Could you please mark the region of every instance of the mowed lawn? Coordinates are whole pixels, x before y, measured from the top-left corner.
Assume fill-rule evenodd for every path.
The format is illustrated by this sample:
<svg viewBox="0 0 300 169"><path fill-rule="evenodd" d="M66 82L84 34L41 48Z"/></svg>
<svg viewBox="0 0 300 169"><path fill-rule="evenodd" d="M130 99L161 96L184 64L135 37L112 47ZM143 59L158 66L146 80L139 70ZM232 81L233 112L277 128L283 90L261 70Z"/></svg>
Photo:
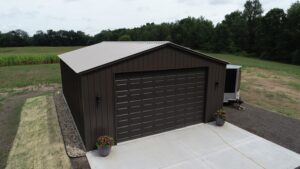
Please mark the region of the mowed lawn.
<svg viewBox="0 0 300 169"><path fill-rule="evenodd" d="M292 117L300 119L300 66L295 65L285 64L275 62L262 60L254 58L244 57L226 54L209 54L215 57L222 59L234 64L238 64L243 66L242 71L241 96L243 100L253 105L261 107L265 109L270 110Z"/></svg>
<svg viewBox="0 0 300 169"><path fill-rule="evenodd" d="M31 85L46 84L59 83L61 82L60 73L60 68L59 64L40 64L36 65L28 65L8 66L0 67L0 92L7 89L15 88L19 87L23 87Z"/></svg>
<svg viewBox="0 0 300 169"><path fill-rule="evenodd" d="M6 164L6 169L27 168L43 169L46 168L50 169L65 168L71 168L71 164L69 159L65 151L63 140L61 135L56 112L54 102L52 96L48 95L43 95L41 96L35 97L27 99L24 105L20 114L20 120L16 135L13 142L11 150L10 150Z"/></svg>

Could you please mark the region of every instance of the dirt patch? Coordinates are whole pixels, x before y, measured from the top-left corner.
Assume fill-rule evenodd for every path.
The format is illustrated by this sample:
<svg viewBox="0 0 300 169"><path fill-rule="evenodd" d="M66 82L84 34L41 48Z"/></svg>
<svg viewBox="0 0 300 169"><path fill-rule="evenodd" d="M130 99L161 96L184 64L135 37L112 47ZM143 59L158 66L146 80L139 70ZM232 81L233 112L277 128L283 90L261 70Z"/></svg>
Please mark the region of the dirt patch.
<svg viewBox="0 0 300 169"><path fill-rule="evenodd" d="M262 137L266 139L282 146L298 153L300 153L300 120L284 116L280 114L269 111L249 105L250 104L244 104L246 109L244 111L240 111L227 106L224 108L227 114L227 120L231 123Z"/></svg>
<svg viewBox="0 0 300 169"><path fill-rule="evenodd" d="M0 90L0 94L4 95L8 93L15 92L39 92L54 91L58 90L61 86L60 84L55 84L55 83L53 84L49 84L45 85L47 84L32 85L24 87L14 88L1 88Z"/></svg>
<svg viewBox="0 0 300 169"><path fill-rule="evenodd" d="M242 78L241 93L242 99L251 104L257 105L257 106L277 112L284 114L291 117L300 118L300 91L296 88L294 84L300 84L300 80L294 77L281 75L282 74L275 74L274 72L262 69L256 68L246 68L242 73Z"/></svg>

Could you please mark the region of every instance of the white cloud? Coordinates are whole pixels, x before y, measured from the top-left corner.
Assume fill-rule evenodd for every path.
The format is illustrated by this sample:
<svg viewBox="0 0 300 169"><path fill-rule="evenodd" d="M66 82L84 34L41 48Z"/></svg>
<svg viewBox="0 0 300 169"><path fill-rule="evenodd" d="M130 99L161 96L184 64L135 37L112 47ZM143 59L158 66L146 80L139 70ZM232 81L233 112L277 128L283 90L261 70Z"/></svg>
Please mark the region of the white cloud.
<svg viewBox="0 0 300 169"><path fill-rule="evenodd" d="M215 5L217 5L228 4L232 2L231 0L211 0L210 3L210 4Z"/></svg>
<svg viewBox="0 0 300 169"><path fill-rule="evenodd" d="M95 34L104 29L129 28L136 27L149 22L161 23L162 22L172 22L190 16L198 17L202 16L213 21L215 23L219 22L223 19L225 15L235 10L243 10L244 1L238 0L151 0L145 0L141 1L135 0L111 0L107 1L91 0L25 0L0 0L0 31L5 32L14 29L22 29L32 34L39 30L55 29L53 30L66 29L81 30L90 34ZM261 0L264 10L267 11L272 8L277 7L287 9L294 0Z"/></svg>

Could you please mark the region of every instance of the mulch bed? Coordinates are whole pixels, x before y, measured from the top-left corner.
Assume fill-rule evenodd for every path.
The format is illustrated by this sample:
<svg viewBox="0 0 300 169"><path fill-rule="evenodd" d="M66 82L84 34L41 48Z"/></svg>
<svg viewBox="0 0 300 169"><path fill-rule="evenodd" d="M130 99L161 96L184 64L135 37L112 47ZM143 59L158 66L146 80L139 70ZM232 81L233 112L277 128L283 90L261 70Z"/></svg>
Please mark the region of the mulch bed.
<svg viewBox="0 0 300 169"><path fill-rule="evenodd" d="M54 94L54 100L56 107L56 109L63 139L65 144L65 148L68 156L70 157L73 168L78 169L86 169L90 168L87 159L85 155L86 154L86 150L76 126L70 111L67 104L66 103L61 91L59 91Z"/></svg>
<svg viewBox="0 0 300 169"><path fill-rule="evenodd" d="M244 129L266 139L282 146L298 153L300 153L300 120L291 118L283 115L252 106L248 104L244 103L243 106L247 109L240 111L229 106L225 106L224 109L227 114L227 121Z"/></svg>

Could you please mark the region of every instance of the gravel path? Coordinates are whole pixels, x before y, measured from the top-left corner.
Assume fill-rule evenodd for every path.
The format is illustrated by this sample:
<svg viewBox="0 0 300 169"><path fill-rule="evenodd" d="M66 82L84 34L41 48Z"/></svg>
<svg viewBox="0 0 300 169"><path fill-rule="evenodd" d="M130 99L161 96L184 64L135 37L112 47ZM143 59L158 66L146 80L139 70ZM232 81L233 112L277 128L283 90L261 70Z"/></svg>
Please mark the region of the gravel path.
<svg viewBox="0 0 300 169"><path fill-rule="evenodd" d="M227 120L231 123L262 137L268 140L278 144L295 152L300 153L300 120L287 117L277 113L272 112L259 108L253 106L248 104L242 104L246 109L242 111L237 110L229 106L223 107L227 114Z"/></svg>
<svg viewBox="0 0 300 169"><path fill-rule="evenodd" d="M80 157L85 156L85 148L80 136L78 132L70 111L61 93L61 91L59 91L54 94L54 98L57 112L61 128L62 133L64 140L67 153L69 157Z"/></svg>
<svg viewBox="0 0 300 169"><path fill-rule="evenodd" d="M64 140L66 151L71 161L73 169L88 169L90 168L89 164L85 155L86 154L86 150L76 126L70 111L62 95L61 91L59 91L54 94L54 99L55 103L62 134Z"/></svg>

